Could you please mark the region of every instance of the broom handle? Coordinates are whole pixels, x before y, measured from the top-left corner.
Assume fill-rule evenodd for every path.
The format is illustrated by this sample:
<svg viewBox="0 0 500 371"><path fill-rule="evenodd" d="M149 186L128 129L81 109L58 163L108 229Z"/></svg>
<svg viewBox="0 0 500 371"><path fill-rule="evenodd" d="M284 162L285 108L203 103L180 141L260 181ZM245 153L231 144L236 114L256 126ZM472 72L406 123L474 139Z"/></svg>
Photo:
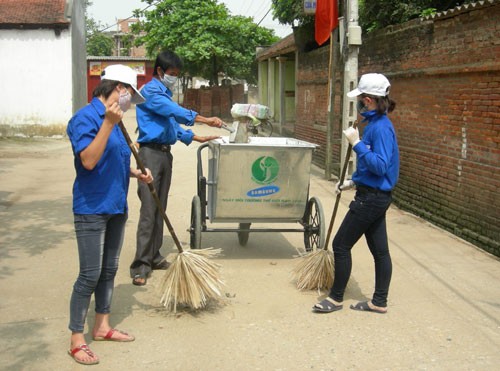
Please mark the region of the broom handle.
<svg viewBox="0 0 500 371"><path fill-rule="evenodd" d="M333 228L333 227L341 197L341 192L336 195L336 199L329 226L325 243L324 251L328 249L329 242ZM344 181L347 171L349 159L351 155L352 150L352 146L353 145L349 144L347 149L344 163L339 180L339 184L341 186ZM352 126L353 128L357 128L357 121L355 121Z"/></svg>
<svg viewBox="0 0 500 371"><path fill-rule="evenodd" d="M179 253L183 253L183 249L181 244L165 211L163 208L160 200L153 184L149 182L147 185L155 202L155 203L163 218L179 252ZM144 165L138 154L137 150L130 137L124 125L122 119L118 124L133 154L138 166L143 174L146 175L147 173Z"/></svg>

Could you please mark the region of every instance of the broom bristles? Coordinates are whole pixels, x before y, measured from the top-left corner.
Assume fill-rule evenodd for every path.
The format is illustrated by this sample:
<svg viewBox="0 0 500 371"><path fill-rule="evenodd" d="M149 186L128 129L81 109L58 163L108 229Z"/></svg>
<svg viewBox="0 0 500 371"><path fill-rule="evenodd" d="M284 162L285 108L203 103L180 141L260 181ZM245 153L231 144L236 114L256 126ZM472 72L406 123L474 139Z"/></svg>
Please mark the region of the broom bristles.
<svg viewBox="0 0 500 371"><path fill-rule="evenodd" d="M204 308L208 301L212 299L219 300L222 296L222 286L224 285L220 278L220 266L207 258L218 256L221 250L210 248L205 249L185 251L177 255L165 274L160 285L160 289L163 294L160 301L166 308L175 312L178 304L183 304L195 309Z"/></svg>
<svg viewBox="0 0 500 371"><path fill-rule="evenodd" d="M334 262L333 253L327 250L319 249L306 255L299 257L299 262L293 270L293 274L296 281L297 288L300 290L316 290L329 289L333 285L334 273Z"/></svg>

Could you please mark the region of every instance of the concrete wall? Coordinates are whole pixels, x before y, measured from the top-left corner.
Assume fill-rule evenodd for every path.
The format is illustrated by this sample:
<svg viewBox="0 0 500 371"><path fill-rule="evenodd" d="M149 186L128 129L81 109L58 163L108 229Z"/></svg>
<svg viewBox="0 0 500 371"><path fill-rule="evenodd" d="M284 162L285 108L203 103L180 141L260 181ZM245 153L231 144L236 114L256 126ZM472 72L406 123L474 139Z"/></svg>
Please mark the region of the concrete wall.
<svg viewBox="0 0 500 371"><path fill-rule="evenodd" d="M86 73L85 24L83 2L68 0L66 3L65 16L70 22L69 27L62 30L55 30L50 28L30 29L0 29L0 80L5 88L0 90L0 135L64 135L66 124L75 111L87 104Z"/></svg>
<svg viewBox="0 0 500 371"><path fill-rule="evenodd" d="M429 20L415 20L402 25L387 28L364 36L359 58L359 73L378 72L386 74L392 83L391 95L398 105L391 117L396 127L401 151L401 177L395 192L395 200L398 205L437 224L500 257L500 198L497 193L500 186L500 25L500 5L495 1L493 6L473 7ZM322 48L299 56L296 137L321 144L322 148L313 160L320 165L324 165L324 149L326 128L328 48ZM334 124L333 162L340 162L337 142L341 139L339 121ZM335 111L340 112L340 102L337 96Z"/></svg>
<svg viewBox="0 0 500 371"><path fill-rule="evenodd" d="M295 122L295 89L296 85L295 76L295 60L287 60L285 70L285 122Z"/></svg>
<svg viewBox="0 0 500 371"><path fill-rule="evenodd" d="M37 30L0 30L0 79L3 87L0 91L0 129L2 134L6 127L29 125L56 126L65 125L72 114L72 79L71 38L69 30L63 30L58 37L54 30L45 29Z"/></svg>

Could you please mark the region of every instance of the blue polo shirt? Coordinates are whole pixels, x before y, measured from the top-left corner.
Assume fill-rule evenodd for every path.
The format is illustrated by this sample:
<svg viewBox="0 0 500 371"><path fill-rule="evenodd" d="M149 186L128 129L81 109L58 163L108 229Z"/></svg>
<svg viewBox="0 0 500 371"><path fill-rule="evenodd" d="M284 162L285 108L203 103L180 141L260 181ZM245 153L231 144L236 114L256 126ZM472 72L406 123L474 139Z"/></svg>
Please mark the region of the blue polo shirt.
<svg viewBox="0 0 500 371"><path fill-rule="evenodd" d="M73 214L120 214L127 213L127 194L129 185L130 169L130 159L131 151L117 124L111 133L102 156L93 170L85 170L80 159L80 154L95 138L104 120L105 112L105 106L98 98L94 98L89 104L78 111L70 120L67 127L67 133L71 143L74 155L74 164L76 172L76 176L73 187Z"/></svg>
<svg viewBox="0 0 500 371"><path fill-rule="evenodd" d="M158 79L154 78L142 87L141 93L147 101L136 106L136 114L139 131L138 143L155 143L169 145L173 145L178 140L188 145L192 142L194 134L191 130L187 130L181 127L180 124L190 126L194 125L195 119L198 113L180 106L179 104L172 100L172 92L167 88Z"/></svg>
<svg viewBox="0 0 500 371"><path fill-rule="evenodd" d="M357 168L351 179L358 185L363 185L384 191L391 191L395 186L398 180L400 160L396 134L393 126L386 114L380 115L374 110L360 114L368 121L368 125L364 129L361 141L353 148L357 155Z"/></svg>

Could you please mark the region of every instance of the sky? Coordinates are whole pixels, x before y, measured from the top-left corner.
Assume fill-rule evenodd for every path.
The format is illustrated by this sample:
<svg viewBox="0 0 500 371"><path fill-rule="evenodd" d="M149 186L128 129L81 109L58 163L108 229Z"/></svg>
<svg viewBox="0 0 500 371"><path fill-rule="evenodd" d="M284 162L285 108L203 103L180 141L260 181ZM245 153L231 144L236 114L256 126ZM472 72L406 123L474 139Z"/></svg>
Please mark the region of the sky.
<svg viewBox="0 0 500 371"><path fill-rule="evenodd" d="M285 25L281 25L277 20L273 20L271 11L266 15L271 6L271 0L218 0L218 3L224 3L232 15L242 15L252 17L255 23L261 22L260 26L273 29L276 35L283 38L292 32L291 26ZM117 19L122 19L130 17L134 9L142 9L148 6L147 3L144 3L139 0L91 0L92 5L88 10L89 15L95 20L100 22L104 25L111 26L115 24ZM116 29L115 27L111 27L110 30Z"/></svg>

